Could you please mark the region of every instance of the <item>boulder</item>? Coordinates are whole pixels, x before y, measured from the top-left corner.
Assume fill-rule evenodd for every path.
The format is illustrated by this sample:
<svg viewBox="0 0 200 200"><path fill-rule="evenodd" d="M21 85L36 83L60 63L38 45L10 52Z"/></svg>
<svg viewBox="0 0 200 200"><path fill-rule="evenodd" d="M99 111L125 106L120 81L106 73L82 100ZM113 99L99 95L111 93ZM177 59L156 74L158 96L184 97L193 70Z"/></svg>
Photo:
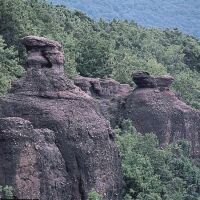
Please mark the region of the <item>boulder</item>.
<svg viewBox="0 0 200 200"><path fill-rule="evenodd" d="M67 184L71 187L66 186L66 200L86 200L89 192L94 190L102 195L105 200L114 200L121 199L122 180L121 167L121 161L117 147L115 143L115 136L108 122L101 113L95 100L83 91L64 75L63 59L63 55L60 51L60 46L57 42L42 38L29 36L22 39L23 44L25 44L28 54L26 72L23 77L13 83L11 90L6 96L0 98L0 117L20 117L31 122L35 129L47 128L54 131L57 145L65 162L65 171L68 175ZM52 193L51 188L48 193ZM49 198L43 197L44 200Z"/></svg>
<svg viewBox="0 0 200 200"><path fill-rule="evenodd" d="M21 199L44 199L55 200L70 199L71 197L66 191L70 189L69 177L65 169L65 164L61 154L55 143L55 137L53 132L48 129L35 130L30 122L23 119L14 117L15 118L0 118L0 185L5 186L5 185L12 186L14 196Z"/></svg>

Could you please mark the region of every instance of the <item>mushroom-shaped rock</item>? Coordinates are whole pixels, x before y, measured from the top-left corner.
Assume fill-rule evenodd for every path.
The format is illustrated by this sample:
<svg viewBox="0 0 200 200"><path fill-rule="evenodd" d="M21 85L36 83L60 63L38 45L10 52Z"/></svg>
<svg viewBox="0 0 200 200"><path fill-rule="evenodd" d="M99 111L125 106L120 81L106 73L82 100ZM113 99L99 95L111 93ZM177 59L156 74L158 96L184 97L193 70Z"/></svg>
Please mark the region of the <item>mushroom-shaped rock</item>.
<svg viewBox="0 0 200 200"><path fill-rule="evenodd" d="M191 143L194 156L200 156L200 114L199 110L196 110L187 105L179 99L175 93L169 89L169 87L174 79L170 76L165 76L153 77L149 74L145 72L140 72L133 74L133 79L137 85L137 88L130 93L122 107L120 112L123 113L123 118L131 120L133 124L139 132L144 133L148 133L152 132L156 134L159 140L161 146L183 139L187 139Z"/></svg>
<svg viewBox="0 0 200 200"><path fill-rule="evenodd" d="M54 43L45 39L31 36L23 39L24 43L28 48L28 57L38 55L50 62L51 66L44 63L35 62L34 59L28 65L27 71L22 78L17 81L12 88L9 94L0 98L0 117L20 117L30 121L36 129L47 128L54 131L56 139L56 143L60 151L65 162L66 172L69 176L66 188L66 198L62 199L73 200L86 200L90 191L94 190L101 194L105 200L112 200L121 199L122 180L121 167L121 162L118 150L114 140L114 134L108 121L103 117L95 100L76 86L64 74L63 65L56 64L50 60L56 60L57 55L56 51L60 51ZM50 187L45 190L51 194L51 189ZM41 198L41 200L51 199L49 198Z"/></svg>
<svg viewBox="0 0 200 200"><path fill-rule="evenodd" d="M156 83L156 87L160 88L160 89L164 88L169 89L169 88L174 80L174 78L172 76L168 75L164 75L162 76L154 77L155 83Z"/></svg>
<svg viewBox="0 0 200 200"><path fill-rule="evenodd" d="M22 42L25 46L27 50L28 55L27 62L27 67L36 67L34 66L43 67L47 67L49 68L54 66L52 65L63 65L64 63L64 57L62 53L60 52L61 48L61 45L56 41L50 40L43 37L32 36L28 36L26 37L25 37L21 40Z"/></svg>
<svg viewBox="0 0 200 200"><path fill-rule="evenodd" d="M60 49L61 47L61 46L57 41L51 40L48 39L44 37L32 36L27 36L21 39L23 40L21 40L22 44L26 47L28 51L33 48L53 48Z"/></svg>
<svg viewBox="0 0 200 200"><path fill-rule="evenodd" d="M21 78L12 83L11 93L25 94L31 96L37 96L53 98L68 96L73 95L78 98L80 97L81 90L73 84L71 80L66 77L64 71L64 56L61 51L61 46L58 42L41 37L33 36L27 36L22 39L22 43L26 46L28 56L27 59L26 74ZM89 96L82 92L82 96L89 98Z"/></svg>
<svg viewBox="0 0 200 200"><path fill-rule="evenodd" d="M133 81L134 81L138 88L153 88L168 89L174 80L172 76L167 75L155 77L151 76L148 72L138 71L140 72L133 73L132 76Z"/></svg>

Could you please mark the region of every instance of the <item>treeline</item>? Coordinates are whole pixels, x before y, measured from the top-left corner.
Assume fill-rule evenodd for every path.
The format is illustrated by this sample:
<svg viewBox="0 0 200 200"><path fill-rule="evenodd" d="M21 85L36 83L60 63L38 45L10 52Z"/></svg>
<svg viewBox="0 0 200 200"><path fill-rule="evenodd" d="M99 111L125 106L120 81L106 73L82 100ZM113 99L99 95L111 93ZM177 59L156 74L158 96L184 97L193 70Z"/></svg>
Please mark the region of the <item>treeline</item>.
<svg viewBox="0 0 200 200"><path fill-rule="evenodd" d="M190 34L195 35L200 38L200 26L199 22L200 14L199 10L200 2L196 0L168 0L166 1L156 0L98 0L47 0L56 4L62 4L86 12L90 16L96 19L103 18L111 20L115 18L131 20L134 19L136 22L145 26L162 27L178 27L183 31Z"/></svg>
<svg viewBox="0 0 200 200"><path fill-rule="evenodd" d="M0 92L4 92L9 86L11 79L20 75L23 71L21 67L24 63L25 51L20 42L20 38L29 35L34 35L43 36L57 40L62 44L66 59L65 69L67 74L72 77L78 73L84 76L99 77L111 77L123 83L128 83L133 84L131 78L131 72L139 70L144 70L156 75L169 73L176 78L173 87L184 99L189 104L200 109L200 75L200 42L196 39L190 36L183 34L176 29L172 30L147 29L138 25L134 21L129 22L125 20L115 20L108 22L101 20L97 22L93 20L81 12L77 11L72 11L62 6L53 6L42 0L0 0L0 34L2 38L0 41Z"/></svg>

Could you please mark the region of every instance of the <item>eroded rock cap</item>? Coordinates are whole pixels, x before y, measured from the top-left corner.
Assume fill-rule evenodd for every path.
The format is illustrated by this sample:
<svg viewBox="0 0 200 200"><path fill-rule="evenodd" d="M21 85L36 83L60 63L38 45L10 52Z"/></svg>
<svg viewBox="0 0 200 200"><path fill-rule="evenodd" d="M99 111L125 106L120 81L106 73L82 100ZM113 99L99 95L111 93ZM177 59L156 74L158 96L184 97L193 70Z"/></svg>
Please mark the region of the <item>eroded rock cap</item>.
<svg viewBox="0 0 200 200"><path fill-rule="evenodd" d="M61 44L59 42L45 38L46 37L31 36L27 36L21 39L22 44L26 46L27 50L28 49L36 47L51 47L59 49L61 48Z"/></svg>
<svg viewBox="0 0 200 200"><path fill-rule="evenodd" d="M172 83L174 79L173 77L169 75L165 75L156 77L152 76L147 72L142 71L138 71L138 72L132 74L132 78L135 83L136 84L138 88L169 88Z"/></svg>

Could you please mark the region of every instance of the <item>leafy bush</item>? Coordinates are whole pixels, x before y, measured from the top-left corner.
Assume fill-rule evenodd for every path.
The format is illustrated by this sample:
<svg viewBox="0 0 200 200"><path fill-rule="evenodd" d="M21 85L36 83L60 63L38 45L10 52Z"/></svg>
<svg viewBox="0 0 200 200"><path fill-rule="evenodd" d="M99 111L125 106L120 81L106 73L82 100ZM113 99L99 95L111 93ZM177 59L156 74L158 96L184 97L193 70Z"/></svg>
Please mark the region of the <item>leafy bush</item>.
<svg viewBox="0 0 200 200"><path fill-rule="evenodd" d="M2 187L4 186L0 186L0 200L1 198L8 199L13 199L13 191L12 193L13 189L11 186L5 185L7 186Z"/></svg>
<svg viewBox="0 0 200 200"><path fill-rule="evenodd" d="M100 196L96 191L93 191L89 193L88 196L88 200L102 200L101 194Z"/></svg>
<svg viewBox="0 0 200 200"><path fill-rule="evenodd" d="M190 157L190 145L185 141L180 141L161 150L158 145L158 140L154 134L148 134L142 135L134 129L129 121L124 121L121 129L116 129L117 137L117 142L119 146L122 158L122 168L126 185L125 190L124 200L140 199L145 200L199 200L200 194L200 169L195 165Z"/></svg>

